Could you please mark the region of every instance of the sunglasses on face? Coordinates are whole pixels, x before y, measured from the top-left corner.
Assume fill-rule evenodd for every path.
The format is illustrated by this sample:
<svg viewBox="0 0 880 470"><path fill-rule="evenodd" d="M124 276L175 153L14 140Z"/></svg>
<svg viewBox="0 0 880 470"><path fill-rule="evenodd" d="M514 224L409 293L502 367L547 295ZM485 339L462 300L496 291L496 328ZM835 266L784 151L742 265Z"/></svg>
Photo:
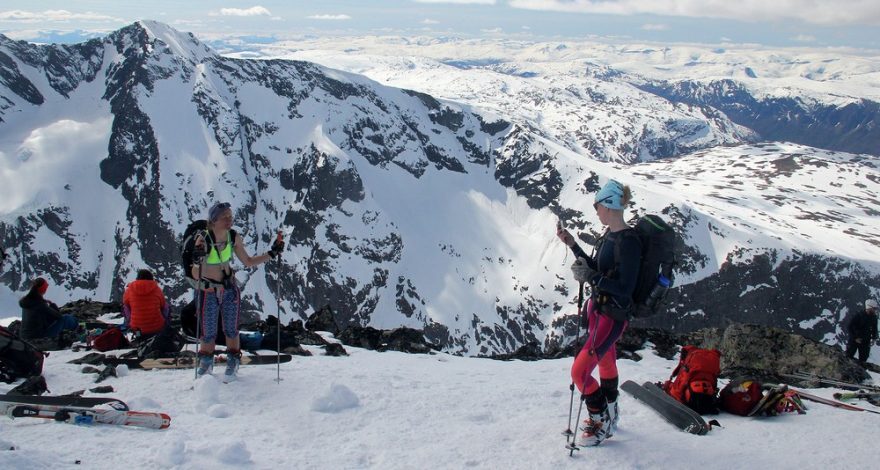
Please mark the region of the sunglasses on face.
<svg viewBox="0 0 880 470"><path fill-rule="evenodd" d="M610 202L612 200L612 196L608 196L596 202L593 205L594 209L597 210L600 203Z"/></svg>

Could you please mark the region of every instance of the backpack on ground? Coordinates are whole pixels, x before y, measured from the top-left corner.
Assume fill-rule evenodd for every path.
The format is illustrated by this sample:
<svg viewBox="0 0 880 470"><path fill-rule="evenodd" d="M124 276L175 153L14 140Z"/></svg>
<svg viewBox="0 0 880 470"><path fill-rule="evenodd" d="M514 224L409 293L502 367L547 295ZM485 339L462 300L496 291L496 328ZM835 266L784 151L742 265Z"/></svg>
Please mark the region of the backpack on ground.
<svg viewBox="0 0 880 470"><path fill-rule="evenodd" d="M137 348L137 357L143 359L147 359L169 357L174 357L179 353L186 343L184 338L177 329L168 326L158 333L142 341Z"/></svg>
<svg viewBox="0 0 880 470"><path fill-rule="evenodd" d="M720 392L719 397L719 405L720 409L729 413L744 416L749 416L763 397L762 386L761 382L754 378L750 377L740 377L730 381Z"/></svg>
<svg viewBox="0 0 880 470"><path fill-rule="evenodd" d="M717 396L718 392L717 380L720 373L720 352L715 349L702 349L689 345L682 347L680 361L672 373L669 380L664 383L662 387L673 398L701 414L710 414L718 412Z"/></svg>
<svg viewBox="0 0 880 470"><path fill-rule="evenodd" d="M642 249L639 275L632 296L633 304L632 317L639 318L647 317L658 313L660 307L674 281L673 268L675 264L674 252L675 230L660 217L649 213L638 220L632 231L638 236ZM615 259L619 259L619 244L615 244Z"/></svg>
<svg viewBox="0 0 880 470"><path fill-rule="evenodd" d="M4 327L0 326L0 381L10 383L18 379L41 375L44 359L47 354L37 349Z"/></svg>
<svg viewBox="0 0 880 470"><path fill-rule="evenodd" d="M119 349L127 348L131 345L120 329L116 327L110 327L91 339L91 345L94 350L102 352Z"/></svg>

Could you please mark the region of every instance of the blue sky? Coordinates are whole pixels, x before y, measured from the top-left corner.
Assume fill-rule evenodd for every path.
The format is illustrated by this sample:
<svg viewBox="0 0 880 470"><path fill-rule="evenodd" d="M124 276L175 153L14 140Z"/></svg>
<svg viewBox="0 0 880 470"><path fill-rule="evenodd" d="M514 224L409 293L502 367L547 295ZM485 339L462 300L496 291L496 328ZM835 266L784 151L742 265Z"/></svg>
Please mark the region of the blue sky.
<svg viewBox="0 0 880 470"><path fill-rule="evenodd" d="M880 49L880 0L346 0L299 1L295 0L264 0L244 1L204 0L176 1L162 0L140 1L114 0L40 1L3 0L0 4L0 32L16 39L73 42L92 32L107 32L141 19L153 19L199 35L242 35L272 37L305 34L368 34L480 36L534 39L604 37L627 41L719 43L756 43L770 46L853 47Z"/></svg>

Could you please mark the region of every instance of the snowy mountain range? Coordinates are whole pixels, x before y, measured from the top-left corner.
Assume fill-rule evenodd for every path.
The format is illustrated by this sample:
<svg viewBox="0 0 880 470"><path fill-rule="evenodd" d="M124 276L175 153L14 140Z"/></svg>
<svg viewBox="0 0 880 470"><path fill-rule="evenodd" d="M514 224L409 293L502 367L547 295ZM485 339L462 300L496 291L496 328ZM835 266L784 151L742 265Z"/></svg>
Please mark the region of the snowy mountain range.
<svg viewBox="0 0 880 470"><path fill-rule="evenodd" d="M731 73L716 80L697 74L689 79L615 62L607 49L588 61L580 48L539 45L486 50L484 45L454 48L455 42L410 43L395 55L376 53L365 39L331 51L332 42L275 45L271 51L241 49L220 54L193 36L153 21L141 21L102 38L75 45L39 45L0 39L0 240L11 258L0 276L0 305L10 317L29 277L46 275L54 287L46 296L58 302L76 298L117 299L138 268L154 268L167 294L178 306L191 298L180 272L178 243L185 226L218 200L234 204L237 227L251 253L264 252L279 228L290 242L280 264L239 271L246 315L275 314L277 297L285 319L300 318L329 303L341 324L424 328L428 337L456 354L508 352L528 342L568 341L573 334L573 291L567 265L573 260L553 234L557 218L578 231L583 243L592 243L602 230L591 208L592 193L611 176L632 186L636 197L629 213L661 212L681 231L680 264L671 312L644 323L681 330L746 321L785 327L828 342L840 340L843 319L870 296L880 297L880 241L877 153L877 91L868 85L880 67L875 57L852 58L851 75L827 77L845 84L813 84L774 95L758 64L743 78Z"/></svg>

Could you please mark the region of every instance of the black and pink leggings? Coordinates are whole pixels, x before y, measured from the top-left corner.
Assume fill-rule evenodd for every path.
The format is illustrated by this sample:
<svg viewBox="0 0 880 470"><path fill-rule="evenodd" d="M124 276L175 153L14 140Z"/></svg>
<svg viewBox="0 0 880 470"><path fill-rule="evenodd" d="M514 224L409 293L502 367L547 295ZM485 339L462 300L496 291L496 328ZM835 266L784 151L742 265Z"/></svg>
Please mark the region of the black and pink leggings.
<svg viewBox="0 0 880 470"><path fill-rule="evenodd" d="M628 325L628 321L617 321L599 313L598 309L594 307L594 303L591 298L587 305L587 310L589 329L585 344L577 356L571 369L572 380L582 394L589 395L595 392L600 386L599 381L592 377L592 371L598 366L600 379L614 379L618 377L618 373L616 365L616 343L620 338Z"/></svg>

